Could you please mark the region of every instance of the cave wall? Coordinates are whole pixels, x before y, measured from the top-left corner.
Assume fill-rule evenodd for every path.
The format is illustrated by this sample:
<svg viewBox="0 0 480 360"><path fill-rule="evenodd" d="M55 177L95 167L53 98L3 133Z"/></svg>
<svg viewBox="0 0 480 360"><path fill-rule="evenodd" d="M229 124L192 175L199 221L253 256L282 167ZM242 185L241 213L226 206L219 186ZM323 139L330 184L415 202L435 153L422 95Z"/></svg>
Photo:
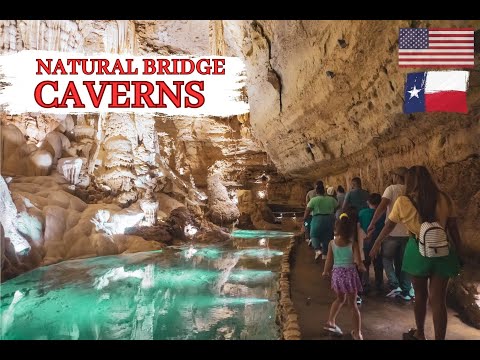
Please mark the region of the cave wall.
<svg viewBox="0 0 480 360"><path fill-rule="evenodd" d="M399 165L425 164L430 168L442 187L451 193L458 205L464 234L471 248L477 248L480 239L473 230L478 210L478 176L480 96L480 74L478 66L471 73L468 97L470 114L421 114L403 115L402 110L405 74L415 70L399 69L397 63L398 29L402 27L452 26L479 28L480 21L472 20L389 21L225 20L204 21L90 20L5 20L0 22L1 53L29 49L94 52L98 51L169 54L212 54L242 57L247 67L247 93L251 110L250 116L227 119L156 119L156 128L160 136L159 140L169 154L161 154L173 168L185 167L185 182L192 175L197 186L206 187L206 168L222 169L224 181L246 184L267 169L282 175L290 185L273 185L269 200L296 205L304 195L300 186L288 179L311 182L322 179L330 185L347 184L353 176L361 176L368 190L381 192L388 183L388 170ZM171 150L161 142L171 142ZM266 162L263 150L269 155Z"/></svg>
<svg viewBox="0 0 480 360"><path fill-rule="evenodd" d="M101 52L138 55L145 54L155 54L160 56L177 54L198 56L224 53L223 24L222 20L52 20L1 20L0 25L0 54L25 50L50 50L91 54ZM265 171L264 163L265 155L260 144L252 134L249 116L246 114L227 118L191 118L187 117L167 118L159 116L155 118L155 127L160 136L160 153L172 169L184 169L178 175L183 181L192 182L204 189L207 185L207 169L213 166L221 170L224 181L246 183L248 179ZM0 112L0 118L3 125L13 124L20 128L25 135L31 137L29 132L34 131L35 144L40 143L48 132L54 130L57 122L63 121L58 116L46 114L24 114L11 116ZM49 131L39 128L47 123L48 119Z"/></svg>
<svg viewBox="0 0 480 360"><path fill-rule="evenodd" d="M348 189L351 177L360 176L368 190L382 193L389 182L388 171L397 166L426 165L432 172L441 187L452 195L459 209L461 229L467 245L467 253L480 254L480 236L475 230L478 225L478 202L480 187L478 180L480 147L478 140L480 132L480 81L478 43L476 49L476 68L471 71L467 98L469 114L436 113L403 115L404 84L407 73L421 70L399 68L397 64L398 32L399 27L480 27L479 20L381 21L360 21L252 20L223 21L223 30L226 55L241 56L246 63L248 76L248 92L252 132L257 137L280 173L288 178L303 179L313 182L319 179L332 186L343 185Z"/></svg>

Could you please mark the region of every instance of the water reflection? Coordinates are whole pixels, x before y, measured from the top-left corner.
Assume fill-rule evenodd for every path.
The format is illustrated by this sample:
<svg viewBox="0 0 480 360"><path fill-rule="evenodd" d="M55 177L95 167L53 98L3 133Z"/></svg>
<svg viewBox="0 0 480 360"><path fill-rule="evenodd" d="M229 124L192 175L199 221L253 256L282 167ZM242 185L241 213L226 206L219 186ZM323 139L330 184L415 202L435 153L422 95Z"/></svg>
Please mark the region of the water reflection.
<svg viewBox="0 0 480 360"><path fill-rule="evenodd" d="M1 339L275 339L279 337L278 329L275 323L275 311L277 296L277 277L281 256L289 241L289 236L269 236L269 232L249 233L242 231L239 238L219 246L204 246L194 245L151 252L69 261L38 269L1 284Z"/></svg>

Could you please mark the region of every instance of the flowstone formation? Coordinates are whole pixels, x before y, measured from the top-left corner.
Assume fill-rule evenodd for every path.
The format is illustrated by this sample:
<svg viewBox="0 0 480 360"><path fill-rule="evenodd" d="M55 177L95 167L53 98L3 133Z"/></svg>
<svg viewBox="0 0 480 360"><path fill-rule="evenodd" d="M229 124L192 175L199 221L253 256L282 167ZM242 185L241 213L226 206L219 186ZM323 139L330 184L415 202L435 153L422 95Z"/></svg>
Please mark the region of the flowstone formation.
<svg viewBox="0 0 480 360"><path fill-rule="evenodd" d="M14 123L22 123L22 117L15 118L2 114L2 175L10 175L8 187L4 179L1 194L4 208L1 221L5 235L2 268L2 281L35 267L54 263L67 259L159 249L175 240L182 241L217 241L231 238L224 230L203 219L207 197L202 191L196 188L193 178L189 180L171 168L159 155L159 143L154 119L142 117L136 118L130 114L90 114L83 116L67 116L57 122L57 126L51 131L47 126L39 127L50 131L32 131L30 124L29 133L36 136L26 136L27 127L20 129ZM38 124L55 120L55 116L29 114L28 119L34 118Z"/></svg>

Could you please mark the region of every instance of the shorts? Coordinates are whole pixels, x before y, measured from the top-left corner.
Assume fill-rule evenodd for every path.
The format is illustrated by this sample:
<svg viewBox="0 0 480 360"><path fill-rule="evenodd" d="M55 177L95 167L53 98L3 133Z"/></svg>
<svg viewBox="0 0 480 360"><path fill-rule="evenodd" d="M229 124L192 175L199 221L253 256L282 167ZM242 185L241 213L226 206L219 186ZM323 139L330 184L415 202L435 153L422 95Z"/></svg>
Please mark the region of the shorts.
<svg viewBox="0 0 480 360"><path fill-rule="evenodd" d="M402 270L413 276L420 277L428 277L432 275L437 275L444 278L450 278L458 275L460 271L460 264L458 256L451 247L449 255L442 257L433 258L423 257L420 253L416 239L412 237L410 237L406 246L403 259Z"/></svg>

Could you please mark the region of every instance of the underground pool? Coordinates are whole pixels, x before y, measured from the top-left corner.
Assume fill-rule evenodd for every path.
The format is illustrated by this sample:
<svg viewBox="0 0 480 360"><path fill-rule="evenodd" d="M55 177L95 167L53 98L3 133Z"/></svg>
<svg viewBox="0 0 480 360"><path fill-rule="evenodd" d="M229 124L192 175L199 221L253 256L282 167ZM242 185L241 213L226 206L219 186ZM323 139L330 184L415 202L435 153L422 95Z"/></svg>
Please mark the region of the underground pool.
<svg viewBox="0 0 480 360"><path fill-rule="evenodd" d="M284 232L239 230L233 233L233 240L219 245L193 244L156 251L66 261L53 265L39 268L1 284L1 339L153 339L276 339L280 337L276 322L277 282L281 256L293 234Z"/></svg>

